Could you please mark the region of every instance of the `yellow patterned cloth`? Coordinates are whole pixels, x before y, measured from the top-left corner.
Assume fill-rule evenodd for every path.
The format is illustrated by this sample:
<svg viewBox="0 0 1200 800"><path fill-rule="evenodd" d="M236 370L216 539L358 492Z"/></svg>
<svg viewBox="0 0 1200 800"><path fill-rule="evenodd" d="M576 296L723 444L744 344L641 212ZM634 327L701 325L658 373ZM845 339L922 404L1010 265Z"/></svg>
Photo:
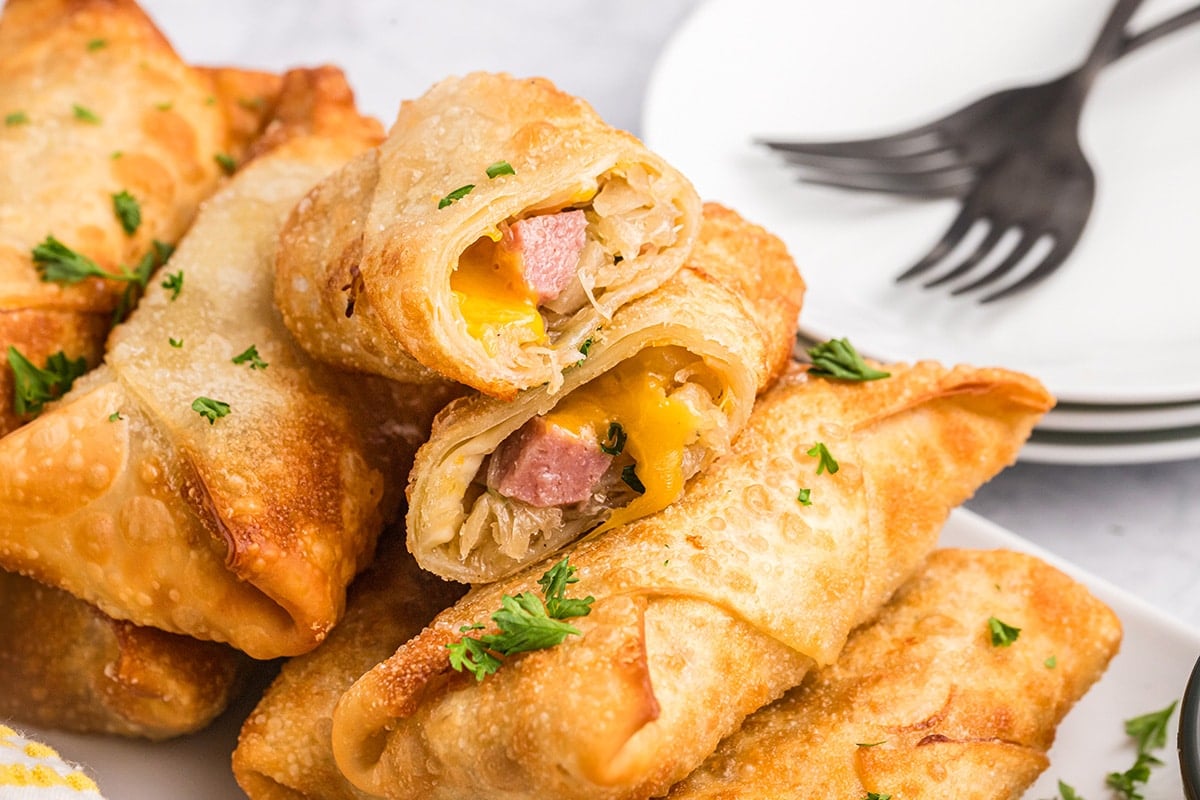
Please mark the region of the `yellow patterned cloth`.
<svg viewBox="0 0 1200 800"><path fill-rule="evenodd" d="M29 739L7 726L0 724L0 800L103 800L96 783L78 767L63 760L55 750L46 745Z"/></svg>

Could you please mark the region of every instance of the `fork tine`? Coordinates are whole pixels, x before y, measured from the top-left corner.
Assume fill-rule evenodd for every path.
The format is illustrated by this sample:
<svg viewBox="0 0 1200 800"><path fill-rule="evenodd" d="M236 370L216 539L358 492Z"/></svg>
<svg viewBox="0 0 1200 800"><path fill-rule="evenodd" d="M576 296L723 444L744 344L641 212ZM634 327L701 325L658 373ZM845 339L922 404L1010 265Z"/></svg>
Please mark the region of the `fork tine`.
<svg viewBox="0 0 1200 800"><path fill-rule="evenodd" d="M953 166L917 172L856 172L841 174L830 172L800 173L799 179L808 183L845 189L908 195L923 197L958 197L973 184L975 173L973 169L963 166Z"/></svg>
<svg viewBox="0 0 1200 800"><path fill-rule="evenodd" d="M817 153L789 151L779 151L779 154L786 163L799 167L810 167L844 172L857 171L913 172L949 166L966 165L956 148L946 146L899 154L866 156L852 155L833 155Z"/></svg>
<svg viewBox="0 0 1200 800"><path fill-rule="evenodd" d="M970 271L974 268L992 252L1006 229L992 222L986 235L973 252L959 263L956 267L945 274L923 285L926 288L934 288L954 280Z"/></svg>
<svg viewBox="0 0 1200 800"><path fill-rule="evenodd" d="M1012 284L1000 290L987 295L980 300L981 303L989 303L1008 296L1028 288L1047 277L1061 266L1073 250L1080 235L1076 235L1071 241L1058 240L1046 256L1027 274Z"/></svg>
<svg viewBox="0 0 1200 800"><path fill-rule="evenodd" d="M931 249L928 253L896 278L897 283L906 280L925 272L943 259L958 245L977 220L974 207L965 203L943 236Z"/></svg>
<svg viewBox="0 0 1200 800"><path fill-rule="evenodd" d="M886 136L840 141L795 141L772 139L755 139L756 142L780 153L805 154L834 157L863 157L868 158L902 156L946 146L935 126L928 124L913 129Z"/></svg>
<svg viewBox="0 0 1200 800"><path fill-rule="evenodd" d="M1021 238L1005 258L987 273L975 281L951 291L951 295L959 295L968 293L993 283L1012 271L1017 265L1032 249L1040 237L1030 236L1023 230Z"/></svg>

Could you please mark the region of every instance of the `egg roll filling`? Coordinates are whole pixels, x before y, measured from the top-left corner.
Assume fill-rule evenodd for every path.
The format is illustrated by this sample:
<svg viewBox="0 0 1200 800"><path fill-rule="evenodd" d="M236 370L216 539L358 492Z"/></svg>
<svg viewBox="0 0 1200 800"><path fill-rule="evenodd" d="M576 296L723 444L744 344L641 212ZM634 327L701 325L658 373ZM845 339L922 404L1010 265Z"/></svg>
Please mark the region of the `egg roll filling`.
<svg viewBox="0 0 1200 800"><path fill-rule="evenodd" d="M606 302L606 293L640 268L639 260L674 245L682 227L681 208L657 198L667 196L661 177L641 165L624 164L599 176L594 186L571 193L571 197L543 207L531 208L494 226L465 249L450 277L450 286L468 334L481 343L489 356L517 364L551 354L578 311L590 304L607 318L617 303ZM578 358L575 344L557 359L564 368Z"/></svg>
<svg viewBox="0 0 1200 800"><path fill-rule="evenodd" d="M470 478L462 509L468 510L458 533L459 558L464 559L477 549L494 548L512 558L522 558L539 539L554 547L594 528L596 533L657 511L681 497L685 483L717 452L727 450L730 440L729 393L718 373L704 359L678 346L650 347L568 394L548 413L535 417L500 442ZM467 460L463 467L469 470L479 463Z"/></svg>

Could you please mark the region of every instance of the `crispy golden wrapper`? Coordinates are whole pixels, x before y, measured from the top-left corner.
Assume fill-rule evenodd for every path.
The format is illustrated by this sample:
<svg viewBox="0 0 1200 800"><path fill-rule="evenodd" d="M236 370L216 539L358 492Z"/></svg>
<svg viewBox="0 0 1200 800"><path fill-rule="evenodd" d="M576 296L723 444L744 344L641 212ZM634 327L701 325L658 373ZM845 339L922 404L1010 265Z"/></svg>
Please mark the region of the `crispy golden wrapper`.
<svg viewBox="0 0 1200 800"><path fill-rule="evenodd" d="M271 262L278 230L294 203L316 182L379 136L378 125L359 116L340 71L326 69L289 73L279 109L280 125L266 131L279 144L256 158L210 200L165 270L185 278L180 293L154 282L131 320L114 331L104 365L81 380L67 397L32 422L0 440L0 566L65 589L115 617L233 645L258 658L297 654L313 648L342 614L345 586L368 561L381 525L399 509L401 483L383 479L403 472L445 396L437 385L416 391L381 379L340 374L315 363L294 344L273 307Z"/></svg>
<svg viewBox="0 0 1200 800"><path fill-rule="evenodd" d="M237 158L267 118L280 78L241 70L200 70L182 62L145 14L130 0L8 0L0 17L0 142L0 360L11 345L40 368L56 352L97 365L116 308L128 284L94 277L73 285L43 282L34 264L31 250L51 235L111 273L134 267L157 241L175 243L189 225L201 200L214 190L223 171L214 157L221 153ZM16 413L13 402L13 373L5 360L0 368L0 436L30 418ZM113 194L126 191L137 200L142 219L135 232L127 234L113 210Z"/></svg>
<svg viewBox="0 0 1200 800"><path fill-rule="evenodd" d="M381 539L379 556L350 588L345 617L315 651L288 661L244 724L233 757L233 770L239 784L253 800L357 800L366 796L347 781L334 763L330 740L333 709L341 695L362 674L387 657L462 593L461 587L443 581L419 569L404 549L403 536L398 531Z"/></svg>
<svg viewBox="0 0 1200 800"><path fill-rule="evenodd" d="M0 718L32 725L75 731L161 739L200 730L223 711L239 688L249 666L249 658L229 647L112 619L77 598L18 575L0 572L0 670L5 686L0 695Z"/></svg>
<svg viewBox="0 0 1200 800"><path fill-rule="evenodd" d="M779 701L751 716L700 768L670 792L670 799L691 800L863 798L869 792L899 798L975 798L979 800L1016 800L1048 765L1047 755L1059 721L1101 675L1120 645L1121 625L1113 612L1070 577L1030 555L1004 551L938 550L919 575L906 584L874 622L856 632L835 664L814 674ZM1011 646L994 646L987 625L992 616L1021 630Z"/></svg>
<svg viewBox="0 0 1200 800"><path fill-rule="evenodd" d="M782 241L728 209L707 203L701 235L684 268L658 289L618 310L609 324L595 333L589 351L565 374L562 388L553 394L547 386L526 390L509 402L478 395L458 401L439 414L429 441L421 448L409 480L408 546L424 568L451 579L475 584L496 580L548 555L600 524L611 527L657 511L680 497L688 480L726 452L748 418L756 396L777 374L787 360L803 295L804 284ZM620 433L629 439L588 499L539 508L486 487L486 463L534 417L553 419L553 412L586 393L586 405L612 420L628 417ZM618 476L630 464L645 478L652 494L636 496ZM610 425L605 421L587 425L585 433L597 450ZM595 382L599 376L612 376L607 383Z"/></svg>
<svg viewBox="0 0 1200 800"><path fill-rule="evenodd" d="M640 798L662 793L697 767L746 716L799 683L809 668L833 663L853 628L870 619L930 552L949 511L1010 462L1052 399L1038 382L1017 372L923 364L890 366L891 377L868 383L845 383L810 377L800 368L762 397L731 453L693 481L683 499L659 513L584 542L569 553L580 574L570 596L595 596L590 616L570 620L582 633L554 647L508 658L498 671L481 682L450 670L445 645L462 638L461 626L487 622L505 594L535 592L546 563L472 592L347 691L334 714L333 750L346 777L365 791L393 798L549 796L591 798ZM818 443L825 446L839 467L819 469Z"/></svg>
<svg viewBox="0 0 1200 800"><path fill-rule="evenodd" d="M518 389L561 382L560 373L578 359L578 347L622 305L660 285L681 266L699 231L700 202L688 180L632 136L606 125L586 102L561 92L546 80L476 73L440 82L420 98L404 103L385 142L327 179L296 210L282 237L278 265L277 299L290 329L312 354L332 363L408 381L428 378L431 370L488 394L511 398ZM534 308L510 297L518 288L500 273L465 284L465 252L491 248L518 219L582 208L588 217L587 242L571 285L560 300ZM512 173L488 175L487 170L504 161ZM475 301L487 308L464 312Z"/></svg>

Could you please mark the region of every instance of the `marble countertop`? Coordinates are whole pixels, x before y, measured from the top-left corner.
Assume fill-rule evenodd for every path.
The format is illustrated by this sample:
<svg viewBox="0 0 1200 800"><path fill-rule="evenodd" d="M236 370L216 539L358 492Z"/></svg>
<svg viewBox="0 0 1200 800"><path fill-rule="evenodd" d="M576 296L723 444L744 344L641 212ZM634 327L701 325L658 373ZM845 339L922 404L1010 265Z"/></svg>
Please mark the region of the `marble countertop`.
<svg viewBox="0 0 1200 800"><path fill-rule="evenodd" d="M440 0L436 3L401 3L390 0L321 0L303 3L276 3L263 0L208 0L198 3L175 0L143 0L144 5L185 58L207 64L233 64L274 70L330 62L344 68L364 110L389 123L402 99L415 96L442 77L480 68L549 77L565 90L585 97L614 125L638 132L646 84L664 44L698 0L559 0L553 4L524 0L497 4L466 0ZM1170 463L1121 466L1055 466L1019 463L982 488L967 505L972 510L1130 592L1185 623L1200 629L1200 593L1192 590L1200 581L1200 459Z"/></svg>

